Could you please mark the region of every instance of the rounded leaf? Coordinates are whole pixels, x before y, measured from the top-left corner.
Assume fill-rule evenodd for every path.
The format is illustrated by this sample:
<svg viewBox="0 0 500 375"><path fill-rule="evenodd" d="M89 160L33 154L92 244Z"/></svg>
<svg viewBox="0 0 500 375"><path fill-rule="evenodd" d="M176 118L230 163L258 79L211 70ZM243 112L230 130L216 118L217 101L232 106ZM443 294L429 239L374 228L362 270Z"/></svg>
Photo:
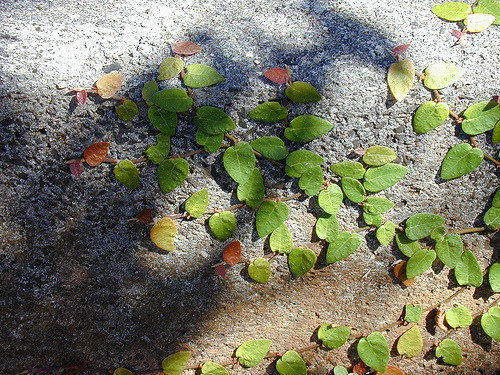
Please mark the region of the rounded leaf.
<svg viewBox="0 0 500 375"><path fill-rule="evenodd" d="M327 189L320 192L318 196L318 204L327 214L335 215L338 211L342 203L343 199L343 193L339 185L335 184L330 184Z"/></svg>
<svg viewBox="0 0 500 375"><path fill-rule="evenodd" d="M229 211L225 211L220 213L216 213L210 217L209 222L209 226L211 230L215 237L221 241L224 241L230 238L233 234L236 227L236 221L235 217L233 213Z"/></svg>
<svg viewBox="0 0 500 375"><path fill-rule="evenodd" d="M476 4L476 6L472 8L473 12L476 13L486 14L490 14L496 17L496 19L493 23L493 24L498 25L500 25L500 3L496 0L479 0Z"/></svg>
<svg viewBox="0 0 500 375"><path fill-rule="evenodd" d="M446 320L447 324L453 328L461 328L469 326L472 324L472 316L465 306L457 303L454 307L446 311Z"/></svg>
<svg viewBox="0 0 500 375"><path fill-rule="evenodd" d="M123 84L124 78L121 74L114 72L115 73L110 73L103 76L99 78L95 85L97 89L97 94L104 99L108 99L114 96L118 91Z"/></svg>
<svg viewBox="0 0 500 375"><path fill-rule="evenodd" d="M413 84L415 77L415 68L413 64L410 60L403 60L392 64L389 69L387 78L390 91L394 98L399 101L403 100L411 88Z"/></svg>
<svg viewBox="0 0 500 375"><path fill-rule="evenodd" d="M252 367L260 363L264 358L268 352L271 345L271 340L261 339L251 340L247 341L238 347L235 354L240 364L245 367Z"/></svg>
<svg viewBox="0 0 500 375"><path fill-rule="evenodd" d="M403 319L409 323L418 323L421 317L422 313L422 306L418 305L408 304L409 305L405 305L405 318Z"/></svg>
<svg viewBox="0 0 500 375"><path fill-rule="evenodd" d="M443 339L437 347L435 353L437 358L442 357L443 361L446 363L457 366L462 363L462 351L460 346L454 341L450 339Z"/></svg>
<svg viewBox="0 0 500 375"><path fill-rule="evenodd" d="M222 110L218 108L207 106L203 106L197 110L194 122L198 129L209 135L218 135L235 129L236 126L233 120Z"/></svg>
<svg viewBox="0 0 500 375"><path fill-rule="evenodd" d="M490 207L485 214L483 219L486 225L491 229L495 229L499 227L500 227L500 207Z"/></svg>
<svg viewBox="0 0 500 375"><path fill-rule="evenodd" d="M288 69L280 68L274 68L265 72L263 75L270 80L276 83L281 84L288 82L290 78L290 72Z"/></svg>
<svg viewBox="0 0 500 375"><path fill-rule="evenodd" d="M399 249L402 253L408 257L411 257L413 254L421 249L419 242L416 240L411 240L402 232L398 232L396 235L396 243Z"/></svg>
<svg viewBox="0 0 500 375"><path fill-rule="evenodd" d="M122 105L121 105L116 108L117 114L120 119L125 122L128 122L132 120L134 116L135 116L139 114L139 110L135 102L131 101L133 100L126 100L124 101Z"/></svg>
<svg viewBox="0 0 500 375"><path fill-rule="evenodd" d="M183 62L180 58L174 57L167 57L160 65L159 69L159 73L158 80L167 80L172 78L178 75L182 70L184 66Z"/></svg>
<svg viewBox="0 0 500 375"><path fill-rule="evenodd" d="M393 270L396 277L398 279L407 287L411 287L414 283L414 278L409 279L406 275L406 271L407 261L401 261L395 265Z"/></svg>
<svg viewBox="0 0 500 375"><path fill-rule="evenodd" d="M189 41L178 41L173 47L173 52L178 55L188 56L193 55L201 51L201 47L197 44Z"/></svg>
<svg viewBox="0 0 500 375"><path fill-rule="evenodd" d="M223 259L229 266L233 266L237 264L242 260L241 256L242 250L240 241L234 241L230 243L224 248L223 255Z"/></svg>
<svg viewBox="0 0 500 375"><path fill-rule="evenodd" d="M455 276L459 285L468 285L478 287L482 284L483 280L483 275L480 267L474 255L471 251L467 251L462 254L460 261L457 264L454 270Z"/></svg>
<svg viewBox="0 0 500 375"><path fill-rule="evenodd" d="M114 168L114 173L117 180L121 183L133 189L137 188L139 184L139 173L136 165L129 160L123 160L118 163Z"/></svg>
<svg viewBox="0 0 500 375"><path fill-rule="evenodd" d="M170 139L170 135L161 133L156 136L157 144L149 147L146 151L149 160L154 163L157 164L161 163L169 154L171 144Z"/></svg>
<svg viewBox="0 0 500 375"><path fill-rule="evenodd" d="M172 219L165 217L155 223L150 232L150 237L153 242L160 248L167 251L174 251L174 241L177 231L176 226Z"/></svg>
<svg viewBox="0 0 500 375"><path fill-rule="evenodd" d="M388 344L384 336L378 332L373 332L365 338L361 338L357 346L357 352L362 361L368 366L379 372L384 373L387 368L389 357L389 349Z"/></svg>
<svg viewBox="0 0 500 375"><path fill-rule="evenodd" d="M249 117L255 120L265 122L275 122L283 120L288 117L288 111L286 107L281 106L281 104L277 102L266 102L261 104L254 109L249 113Z"/></svg>
<svg viewBox="0 0 500 375"><path fill-rule="evenodd" d="M315 226L315 232L318 238L325 240L328 242L334 241L337 236L339 232L339 226L338 221L336 215L331 215L326 213L321 216L318 219Z"/></svg>
<svg viewBox="0 0 500 375"><path fill-rule="evenodd" d="M317 260L316 255L312 250L300 247L295 247L288 255L288 262L291 273L296 276L299 277L306 273L313 267Z"/></svg>
<svg viewBox="0 0 500 375"><path fill-rule="evenodd" d="M326 255L326 263L333 263L340 260L345 258L353 253L358 249L362 242L362 238L359 234L347 232L342 232L329 244Z"/></svg>
<svg viewBox="0 0 500 375"><path fill-rule="evenodd" d="M222 144L224 137L224 133L219 134L215 135L210 135L198 129L196 135L196 141L199 145L203 147L206 152L211 153L215 152L219 150Z"/></svg>
<svg viewBox="0 0 500 375"><path fill-rule="evenodd" d="M448 118L449 114L449 106L445 103L441 102L437 103L433 101L428 101L417 108L414 116L413 123L413 128L415 132L419 134L423 134L429 131L434 129L444 123L444 121Z"/></svg>
<svg viewBox="0 0 500 375"><path fill-rule="evenodd" d="M193 64L186 67L186 72L183 78L185 85L189 87L196 88L205 87L219 83L225 81L225 78L214 68L210 66L202 64Z"/></svg>
<svg viewBox="0 0 500 375"><path fill-rule="evenodd" d="M303 115L295 118L290 122L290 126L286 128L284 133L285 137L291 141L298 142L307 142L318 138L333 128L333 125L328 121L316 116L310 115Z"/></svg>
<svg viewBox="0 0 500 375"><path fill-rule="evenodd" d="M484 101L473 105L463 112L464 121L462 123L462 130L469 135L476 135L493 129L498 121L500 121L500 104L496 101Z"/></svg>
<svg viewBox="0 0 500 375"><path fill-rule="evenodd" d="M323 324L319 329L317 335L318 339L322 341L323 345L330 349L334 349L339 347L343 345L349 339L351 332L351 327L340 326L334 327L331 325Z"/></svg>
<svg viewBox="0 0 500 375"><path fill-rule="evenodd" d="M170 355L163 360L162 363L163 372L167 375L178 375L184 371L191 356L191 352L185 351L184 352L180 352Z"/></svg>
<svg viewBox="0 0 500 375"><path fill-rule="evenodd" d="M442 179L453 179L464 175L472 171L478 167L484 159L484 155L482 150L478 148L473 148L469 143L463 143L453 147L453 148L449 150L443 162L440 175Z"/></svg>
<svg viewBox="0 0 500 375"><path fill-rule="evenodd" d="M486 334L496 340L500 342L500 308L496 306L492 306L487 312L482 315L481 320L481 325Z"/></svg>
<svg viewBox="0 0 500 375"><path fill-rule="evenodd" d="M330 167L333 172L342 177L348 177L356 179L362 179L365 173L365 170L362 164L358 162L350 161L344 161L332 165Z"/></svg>
<svg viewBox="0 0 500 375"><path fill-rule="evenodd" d="M276 137L269 136L265 136L257 139L251 142L250 144L254 150L260 153L265 157L269 159L276 160L280 160L285 159L288 155L288 149L280 138Z"/></svg>
<svg viewBox="0 0 500 375"><path fill-rule="evenodd" d="M434 250L429 250L423 249L418 251L410 257L406 265L406 275L408 279L410 279L422 274L428 269L430 268L432 264L436 257L436 254Z"/></svg>
<svg viewBox="0 0 500 375"><path fill-rule="evenodd" d="M475 14L471 14L467 16L463 22L466 27L465 31L473 33L484 31L486 29L496 20L495 16L488 14L483 14L477 13Z"/></svg>
<svg viewBox="0 0 500 375"><path fill-rule="evenodd" d="M448 234L442 237L442 239L436 241L435 248L436 253L439 259L446 265L451 268L455 267L461 258L463 250L463 243L461 237L456 233L454 234Z"/></svg>
<svg viewBox="0 0 500 375"><path fill-rule="evenodd" d="M201 369L201 374L204 375L229 375L229 373L226 368L216 363L210 361L205 363L204 364Z"/></svg>
<svg viewBox="0 0 500 375"><path fill-rule="evenodd" d="M270 265L268 260L264 258L257 258L248 266L248 273L251 278L256 282L264 284L268 282L270 276L271 270Z"/></svg>
<svg viewBox="0 0 500 375"><path fill-rule="evenodd" d="M365 220L366 225L372 226L379 227L383 224L383 216L380 214L369 214L365 212L364 211L362 215L363 217L364 222Z"/></svg>
<svg viewBox="0 0 500 375"><path fill-rule="evenodd" d="M371 214L380 214L385 212L391 209L394 205L394 203L388 199L383 197L367 197L362 206L364 212Z"/></svg>
<svg viewBox="0 0 500 375"><path fill-rule="evenodd" d="M239 184L245 183L253 172L256 164L256 159L252 148L249 143L241 141L226 149L223 156L223 164L225 169L231 178Z"/></svg>
<svg viewBox="0 0 500 375"><path fill-rule="evenodd" d="M319 165L308 170L302 174L298 182L299 188L303 190L305 194L309 196L313 196L319 193L323 184L323 170Z"/></svg>
<svg viewBox="0 0 500 375"><path fill-rule="evenodd" d="M118 368L114 370L113 375L135 375L131 371L125 368Z"/></svg>
<svg viewBox="0 0 500 375"><path fill-rule="evenodd" d="M492 136L492 142L493 144L497 144L500 143L500 120L498 121L497 121L493 129Z"/></svg>
<svg viewBox="0 0 500 375"><path fill-rule="evenodd" d="M180 185L186 179L189 172L189 165L186 160L181 158L175 159L166 159L159 165L157 173L160 187L163 192L167 193L173 190Z"/></svg>
<svg viewBox="0 0 500 375"><path fill-rule="evenodd" d="M442 226L446 219L438 215L427 213L419 213L414 215L407 219L406 224L405 233L408 239L412 240L416 240L424 238L430 235L433 229Z"/></svg>
<svg viewBox="0 0 500 375"><path fill-rule="evenodd" d="M285 93L288 98L294 102L299 103L306 103L317 102L321 100L322 98L321 94L310 84L305 82L300 81L292 82L292 85L287 88Z"/></svg>
<svg viewBox="0 0 500 375"><path fill-rule="evenodd" d="M289 230L285 223L283 223L271 233L269 240L269 244L272 252L286 253L290 253L293 247L293 240Z"/></svg>
<svg viewBox="0 0 500 375"><path fill-rule="evenodd" d="M151 106L148 111L148 117L155 128L161 132L170 135L174 135L176 130L177 124L177 114L174 112L167 111L159 108L155 106Z"/></svg>
<svg viewBox="0 0 500 375"><path fill-rule="evenodd" d="M276 368L277 372L281 375L307 375L307 371L305 362L302 358L297 352L293 350L288 350L290 351L285 352L282 357L278 360L276 364Z"/></svg>
<svg viewBox="0 0 500 375"><path fill-rule="evenodd" d="M368 148L363 156L363 162L368 165L373 166L380 166L388 163L396 159L397 156L395 151L389 148L382 146L373 146Z"/></svg>
<svg viewBox="0 0 500 375"><path fill-rule="evenodd" d="M439 62L431 65L424 70L425 76L423 83L429 89L434 90L434 89L438 90L448 86L455 82L463 73L463 69L460 67L450 63L443 62Z"/></svg>
<svg viewBox="0 0 500 375"><path fill-rule="evenodd" d="M417 356L420 354L423 348L423 341L420 330L418 326L414 326L408 330L400 336L397 342L397 350L400 355L403 355L409 358Z"/></svg>
<svg viewBox="0 0 500 375"><path fill-rule="evenodd" d="M87 147L84 153L84 157L86 162L89 166L97 166L101 164L107 156L108 154L110 143L108 142L98 142L94 143Z"/></svg>
<svg viewBox="0 0 500 375"><path fill-rule="evenodd" d="M185 209L192 218L197 218L204 214L208 207L209 199L209 194L207 189L202 189L195 193L189 198L185 201Z"/></svg>
<svg viewBox="0 0 500 375"><path fill-rule="evenodd" d="M376 233L376 237L382 246L388 246L394 237L395 233L395 225L392 221L388 221L385 223L377 229Z"/></svg>
<svg viewBox="0 0 500 375"><path fill-rule="evenodd" d="M444 240L444 236L445 236L447 231L445 227L443 226L439 226L441 227L434 228L431 232L429 237L437 242Z"/></svg>
<svg viewBox="0 0 500 375"><path fill-rule="evenodd" d="M152 106L153 104L149 99L152 95L158 91L159 91L159 88L156 80L152 80L147 82L144 86L141 95L142 93L142 98L145 100L147 105Z"/></svg>
<svg viewBox="0 0 500 375"><path fill-rule="evenodd" d="M360 203L364 201L366 193L365 189L361 183L357 180L349 177L343 177L341 180L342 189L346 197L353 202Z"/></svg>
<svg viewBox="0 0 500 375"><path fill-rule="evenodd" d="M285 221L288 216L289 212L289 208L284 202L278 201L279 202L271 201L264 201L260 206L256 214L256 220L255 218L257 232L259 237L265 237L276 229Z"/></svg>
<svg viewBox="0 0 500 375"><path fill-rule="evenodd" d="M263 200L265 196L265 189L261 173L258 168L254 168L254 169L247 179L247 181L242 184L238 185L237 192L237 196L239 201L245 201L248 206L254 208L259 207Z"/></svg>
<svg viewBox="0 0 500 375"><path fill-rule="evenodd" d="M185 112L192 108L193 103L193 99L187 95L186 91L176 88L166 89L157 92L152 95L149 100L155 105L166 111L173 112Z"/></svg>
<svg viewBox="0 0 500 375"><path fill-rule="evenodd" d="M491 265L488 272L489 283L491 288L494 292L500 292L500 263L498 262Z"/></svg>
<svg viewBox="0 0 500 375"><path fill-rule="evenodd" d="M408 173L408 169L401 165L390 163L377 167L369 167L365 173L363 185L366 190L372 192L378 192L392 186Z"/></svg>
<svg viewBox="0 0 500 375"><path fill-rule="evenodd" d="M324 159L320 156L315 153L308 150L296 150L288 155L286 159L286 165L285 172L288 176L293 177L299 178L304 172L317 166L320 166Z"/></svg>
<svg viewBox="0 0 500 375"><path fill-rule="evenodd" d="M439 4L432 7L432 12L442 19L449 21L460 21L465 19L469 13L471 13L472 9L470 5L462 2L447 2L445 3Z"/></svg>

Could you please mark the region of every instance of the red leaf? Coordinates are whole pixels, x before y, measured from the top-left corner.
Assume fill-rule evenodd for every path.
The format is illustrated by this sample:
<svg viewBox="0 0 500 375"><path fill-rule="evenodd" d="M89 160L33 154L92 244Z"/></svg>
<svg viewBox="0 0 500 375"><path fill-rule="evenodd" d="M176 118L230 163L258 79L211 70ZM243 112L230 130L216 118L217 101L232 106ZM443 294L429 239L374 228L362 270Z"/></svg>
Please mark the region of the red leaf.
<svg viewBox="0 0 500 375"><path fill-rule="evenodd" d="M140 211L136 214L136 217L141 223L146 224L147 224L153 221L152 218L152 210L149 208L147 208Z"/></svg>
<svg viewBox="0 0 500 375"><path fill-rule="evenodd" d="M220 275L220 276L224 278L226 275L226 268L224 264L220 264L215 268L215 272Z"/></svg>
<svg viewBox="0 0 500 375"><path fill-rule="evenodd" d="M356 154L361 156L365 155L366 151L363 147L360 147L354 150L355 155Z"/></svg>
<svg viewBox="0 0 500 375"><path fill-rule="evenodd" d="M405 45L401 45L394 48L393 52L393 56L396 57L400 56L403 53L407 50L410 45L411 44L403 44Z"/></svg>
<svg viewBox="0 0 500 375"><path fill-rule="evenodd" d="M234 241L226 246L223 252L223 259L227 264L231 266L235 265L241 261L241 251L242 253L241 243L238 241Z"/></svg>
<svg viewBox="0 0 500 375"><path fill-rule="evenodd" d="M367 371L367 367L365 363L361 361L354 365L351 371L359 375L364 375Z"/></svg>
<svg viewBox="0 0 500 375"><path fill-rule="evenodd" d="M82 168L80 160L75 160L74 162L70 164L70 170L73 175L77 178L81 178L82 170Z"/></svg>
<svg viewBox="0 0 500 375"><path fill-rule="evenodd" d="M500 95L498 96L497 97L497 103L499 103L500 105Z"/></svg>
<svg viewBox="0 0 500 375"><path fill-rule="evenodd" d="M264 76L270 80L276 83L281 84L288 82L288 81L290 77L290 73L288 69L279 68L275 68L269 70L264 73Z"/></svg>
<svg viewBox="0 0 500 375"><path fill-rule="evenodd" d="M109 142L98 142L88 146L84 153L84 158L88 165L93 166L97 166L102 163L105 158L107 157L110 144Z"/></svg>
<svg viewBox="0 0 500 375"><path fill-rule="evenodd" d="M72 362L68 363L63 366L62 366L60 370L64 370L69 373L79 373L83 372L87 369L88 365L88 363L83 361L75 361L77 362Z"/></svg>
<svg viewBox="0 0 500 375"><path fill-rule="evenodd" d="M457 38L460 39L464 37L465 35L466 34L460 31L461 30L453 29L452 31L452 35Z"/></svg>
<svg viewBox="0 0 500 375"><path fill-rule="evenodd" d="M187 56L193 55L201 51L201 47L197 44L192 42L186 41L180 41L175 44L173 48L173 52L178 55L182 55Z"/></svg>
<svg viewBox="0 0 500 375"><path fill-rule="evenodd" d="M87 99L87 92L86 90L76 91L76 99L78 103L82 105L85 104L85 103Z"/></svg>

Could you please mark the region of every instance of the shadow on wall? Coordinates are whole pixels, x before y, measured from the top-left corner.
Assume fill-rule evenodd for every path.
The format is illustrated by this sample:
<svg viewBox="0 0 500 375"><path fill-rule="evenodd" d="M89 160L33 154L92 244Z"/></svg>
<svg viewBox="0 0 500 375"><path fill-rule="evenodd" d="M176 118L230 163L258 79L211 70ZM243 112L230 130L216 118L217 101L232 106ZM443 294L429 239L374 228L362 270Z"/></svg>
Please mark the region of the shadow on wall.
<svg viewBox="0 0 500 375"><path fill-rule="evenodd" d="M85 145L106 137L119 146L129 144L134 151L134 144L156 133L144 118L135 123L133 129L117 120L113 106L108 103L94 109L90 103L86 110L72 116L68 115L68 98L62 93L46 92L35 99L31 93L12 90L0 97L0 151L2 207L0 214L3 232L0 297L2 301L0 335L4 356L10 362L1 366L4 373L18 372L30 364L57 365L70 361L90 359L93 364L102 367L125 366L138 367L156 362L188 341L219 308L218 299L224 291L211 266L221 256L219 252L188 269L176 264L175 255L157 251L149 240L149 228L142 226L129 227L127 220L144 207L151 207L156 213L169 204L177 206L176 193L161 195L155 181L154 168L143 171L144 181L138 191L131 191L115 182L111 168L86 169L84 178L74 181L64 161L81 154ZM293 23L288 30L281 30L288 41L285 45L258 21L262 15L254 14L255 20L233 15L238 21L239 34L224 35L202 24L184 38L200 43L213 60L206 62L225 72L226 82L216 88L202 89L206 104L228 103L227 91L243 90L256 72L247 58L231 53L230 44L241 35L254 40L261 53L258 57L266 67L290 65L297 79L304 79L320 89L328 84L322 74L338 56L348 55L384 69L392 63L388 54L374 54L375 48L384 49L394 46L389 39L370 26L322 7L321 2L304 2L299 17L314 25L312 35L295 35ZM181 121L179 133L188 134L185 138L175 137L173 146L180 152L197 148L192 136L193 125ZM146 70L125 96L138 101L143 84L157 74ZM220 243L211 242L206 248L221 249ZM131 133L138 134L139 140L130 138ZM170 271L166 277L162 265Z"/></svg>

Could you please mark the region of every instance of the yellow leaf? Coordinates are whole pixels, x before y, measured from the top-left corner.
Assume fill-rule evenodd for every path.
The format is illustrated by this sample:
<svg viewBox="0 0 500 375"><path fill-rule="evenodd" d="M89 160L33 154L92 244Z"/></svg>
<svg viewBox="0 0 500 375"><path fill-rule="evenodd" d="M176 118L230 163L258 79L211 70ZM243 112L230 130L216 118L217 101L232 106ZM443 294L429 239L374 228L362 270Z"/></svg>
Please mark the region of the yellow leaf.
<svg viewBox="0 0 500 375"><path fill-rule="evenodd" d="M117 368L113 373L113 375L134 375L130 370L123 368Z"/></svg>
<svg viewBox="0 0 500 375"><path fill-rule="evenodd" d="M415 73L415 69L413 63L409 60L404 60L392 64L389 70L387 80L388 78L388 85L393 96L397 101L401 101L406 95L410 90L414 80Z"/></svg>
<svg viewBox="0 0 500 375"><path fill-rule="evenodd" d="M176 226L172 219L168 218L161 218L153 227L150 232L150 237L153 242L160 248L167 251L174 251L174 239L177 232Z"/></svg>
<svg viewBox="0 0 500 375"><path fill-rule="evenodd" d="M103 76L96 82L97 94L104 99L108 99L113 97L120 88L123 83L124 79L123 75L116 73L110 73Z"/></svg>
<svg viewBox="0 0 500 375"><path fill-rule="evenodd" d="M470 14L463 22L466 27L465 31L472 32L470 33L475 33L483 31L489 27L496 19L496 17L490 14L482 14L479 13L475 14Z"/></svg>

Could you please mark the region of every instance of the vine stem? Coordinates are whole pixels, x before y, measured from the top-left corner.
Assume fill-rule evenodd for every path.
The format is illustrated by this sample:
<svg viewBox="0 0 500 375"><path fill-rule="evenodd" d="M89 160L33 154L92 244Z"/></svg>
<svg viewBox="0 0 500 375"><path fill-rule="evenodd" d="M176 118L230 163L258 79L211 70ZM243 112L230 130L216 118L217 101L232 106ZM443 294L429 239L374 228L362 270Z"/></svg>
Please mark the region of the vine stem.
<svg viewBox="0 0 500 375"><path fill-rule="evenodd" d="M490 228L486 227L478 227L474 228L468 228L452 232L456 234L463 235L461 234L475 233L488 230Z"/></svg>
<svg viewBox="0 0 500 375"><path fill-rule="evenodd" d="M491 161L499 167L500 167L500 162L487 153L483 150L482 149L484 157ZM472 136L470 136L470 140L471 144L474 148L479 148L475 140Z"/></svg>

